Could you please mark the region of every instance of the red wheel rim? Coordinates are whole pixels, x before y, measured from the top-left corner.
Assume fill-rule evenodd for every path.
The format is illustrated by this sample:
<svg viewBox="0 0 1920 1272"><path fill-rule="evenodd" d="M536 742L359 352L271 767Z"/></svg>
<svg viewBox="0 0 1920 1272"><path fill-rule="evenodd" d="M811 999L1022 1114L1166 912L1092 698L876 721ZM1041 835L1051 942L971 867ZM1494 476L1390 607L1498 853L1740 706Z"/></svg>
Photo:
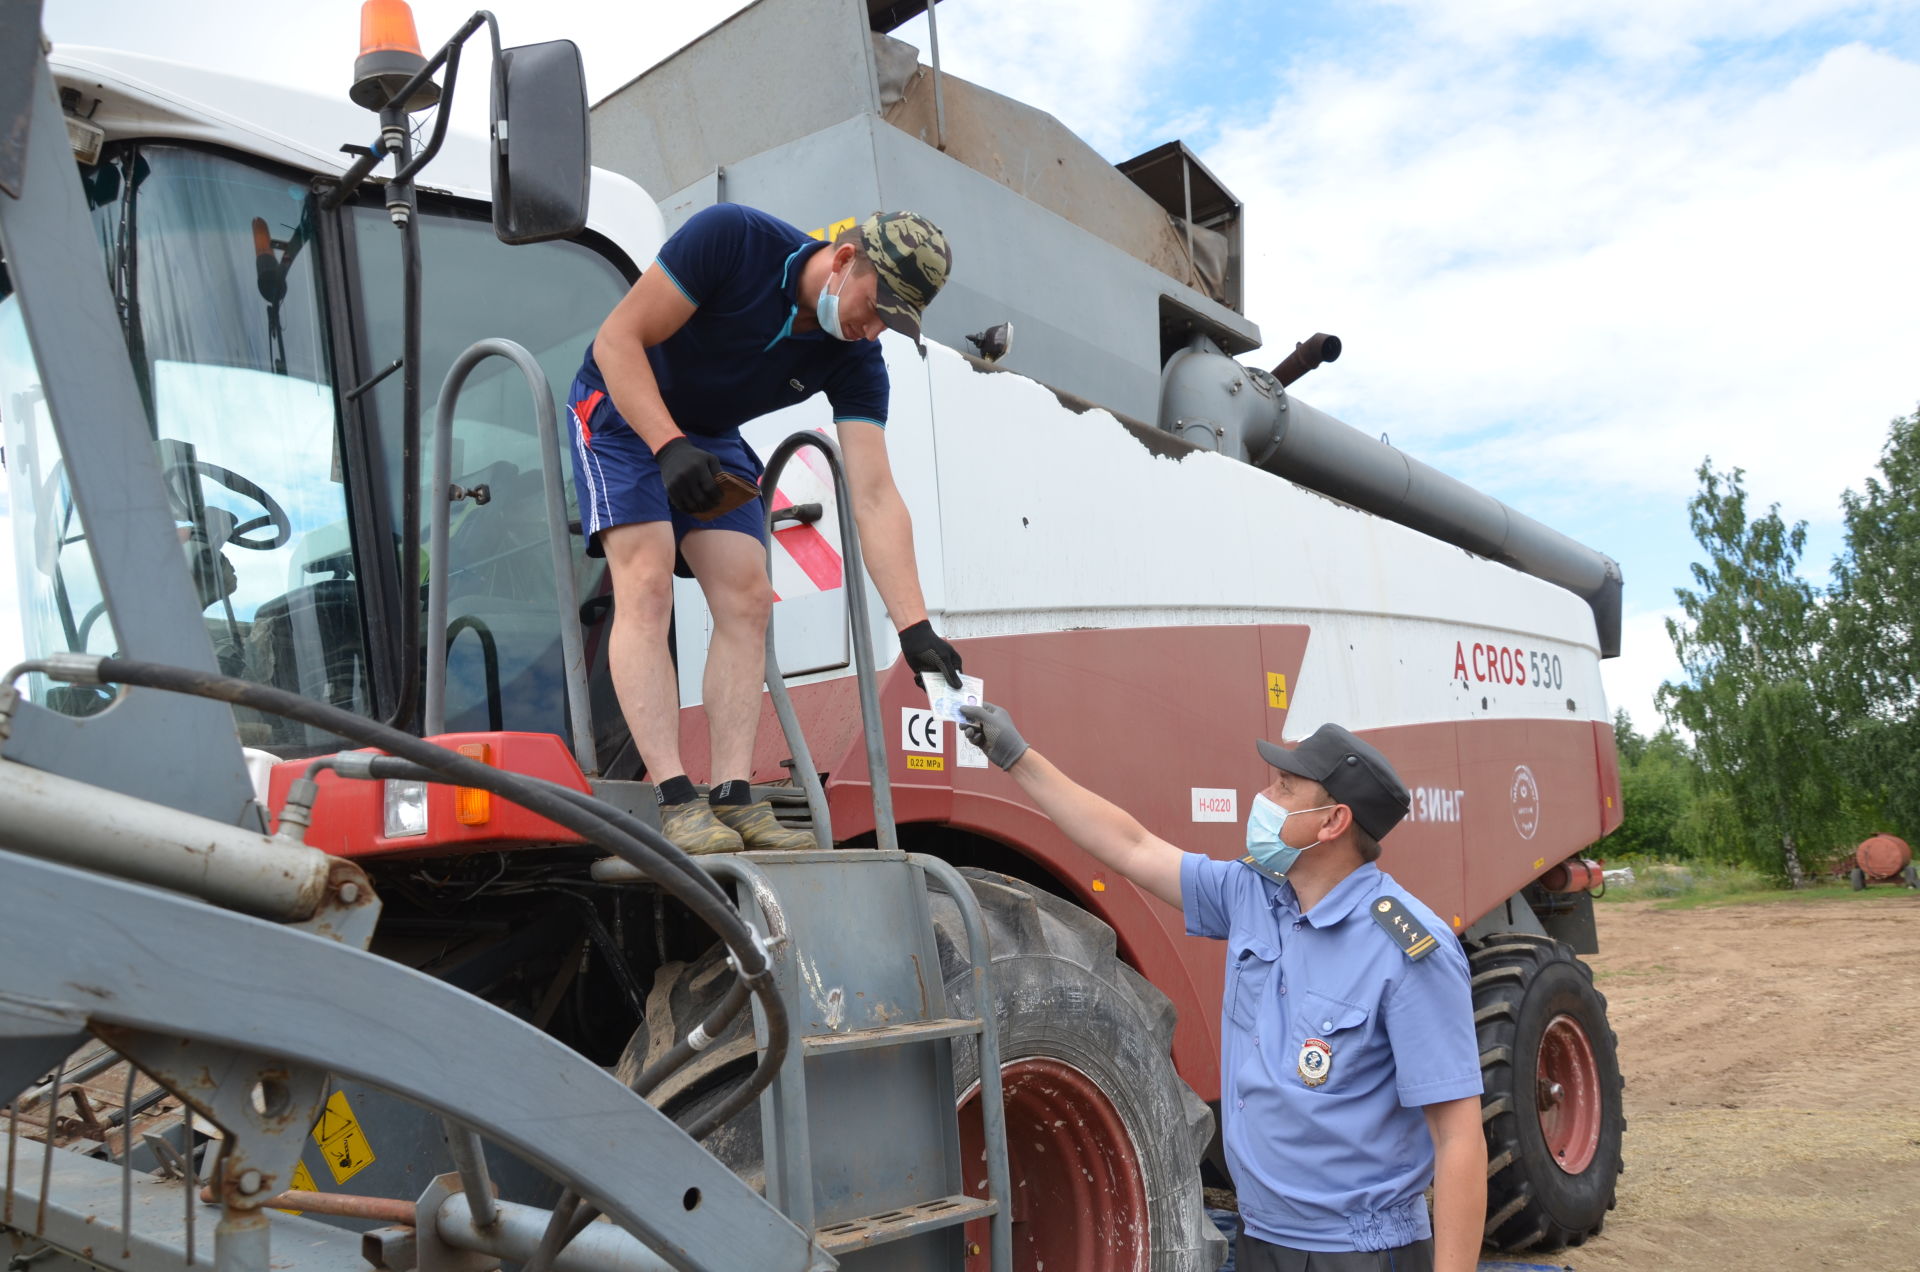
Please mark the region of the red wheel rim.
<svg viewBox="0 0 1920 1272"><path fill-rule="evenodd" d="M1035 1056L1002 1065L1002 1087L1008 1134L1009 1177L1014 1197L1012 1215L1013 1266L1018 1269L1052 1272L1145 1272L1150 1248L1145 1180L1135 1145L1115 1107L1095 1082L1067 1062ZM975 1196L988 1196L983 1137L976 1084L961 1101L960 1130L966 1192ZM990 1266L990 1220L967 1224L967 1272L982 1272Z"/></svg>
<svg viewBox="0 0 1920 1272"><path fill-rule="evenodd" d="M1561 1013L1548 1022L1539 1046L1536 1085L1536 1100L1543 1139L1555 1163L1567 1174L1579 1174L1591 1164L1599 1145L1603 1100L1597 1067L1587 1032L1573 1017Z"/></svg>

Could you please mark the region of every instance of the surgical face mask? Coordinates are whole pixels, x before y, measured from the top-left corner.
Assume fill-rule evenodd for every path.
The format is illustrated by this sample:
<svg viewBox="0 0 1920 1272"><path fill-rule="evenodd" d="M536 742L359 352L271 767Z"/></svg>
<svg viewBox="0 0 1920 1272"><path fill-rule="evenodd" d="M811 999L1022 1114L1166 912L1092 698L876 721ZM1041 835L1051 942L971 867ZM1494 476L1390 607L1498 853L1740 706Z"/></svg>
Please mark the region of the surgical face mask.
<svg viewBox="0 0 1920 1272"><path fill-rule="evenodd" d="M1247 854L1242 861L1258 872L1278 882L1282 880L1305 849L1288 845L1281 839L1281 832L1291 812L1269 800L1264 794L1255 794L1251 805L1246 834ZM1327 805L1316 808L1292 811L1298 813L1323 811L1339 805Z"/></svg>
<svg viewBox="0 0 1920 1272"><path fill-rule="evenodd" d="M816 318L822 329L834 339L850 342L855 339L843 331L840 322L839 308L840 298L839 294L830 290L832 279L831 272L828 282L823 285L816 302ZM842 278L842 286L851 273L850 269Z"/></svg>

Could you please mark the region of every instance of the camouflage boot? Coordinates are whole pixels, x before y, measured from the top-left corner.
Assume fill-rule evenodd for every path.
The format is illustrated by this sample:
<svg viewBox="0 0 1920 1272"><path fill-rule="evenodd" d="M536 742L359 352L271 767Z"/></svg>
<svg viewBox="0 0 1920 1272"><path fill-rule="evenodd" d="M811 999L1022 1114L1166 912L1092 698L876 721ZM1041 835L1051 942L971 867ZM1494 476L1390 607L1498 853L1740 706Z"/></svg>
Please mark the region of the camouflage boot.
<svg viewBox="0 0 1920 1272"><path fill-rule="evenodd" d="M737 833L750 851L809 851L818 847L812 834L783 826L777 821L769 801L764 799L747 805L715 805L712 810L720 822Z"/></svg>
<svg viewBox="0 0 1920 1272"><path fill-rule="evenodd" d="M662 831L668 839L690 855L707 855L742 851L744 845L741 836L714 816L714 811L705 799L696 799L682 804L664 806L661 810Z"/></svg>

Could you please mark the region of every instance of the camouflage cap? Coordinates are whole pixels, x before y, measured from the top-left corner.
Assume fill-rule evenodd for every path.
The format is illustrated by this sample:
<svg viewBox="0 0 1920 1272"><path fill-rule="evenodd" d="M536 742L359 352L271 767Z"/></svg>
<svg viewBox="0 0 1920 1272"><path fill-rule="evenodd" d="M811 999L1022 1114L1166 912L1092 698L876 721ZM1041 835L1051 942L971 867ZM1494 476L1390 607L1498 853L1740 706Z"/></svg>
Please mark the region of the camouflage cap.
<svg viewBox="0 0 1920 1272"><path fill-rule="evenodd" d="M885 325L919 342L921 313L947 280L953 258L945 234L927 219L913 212L876 213L860 225L860 243L877 272L876 311Z"/></svg>

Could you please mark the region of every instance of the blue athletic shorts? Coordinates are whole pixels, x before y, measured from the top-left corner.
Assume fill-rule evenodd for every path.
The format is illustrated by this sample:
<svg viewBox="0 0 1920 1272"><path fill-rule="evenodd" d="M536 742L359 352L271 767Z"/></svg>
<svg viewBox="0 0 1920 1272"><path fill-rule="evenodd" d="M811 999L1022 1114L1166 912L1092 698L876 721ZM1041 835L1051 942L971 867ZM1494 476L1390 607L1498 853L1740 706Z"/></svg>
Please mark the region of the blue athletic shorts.
<svg viewBox="0 0 1920 1272"><path fill-rule="evenodd" d="M568 396L575 487L589 556L605 556L598 532L624 524L671 521L676 545L692 530L734 529L764 543L764 507L758 499L712 520L702 521L670 505L654 454L616 410L609 395L576 379ZM689 442L718 458L723 468L757 483L764 470L757 456L737 432L715 437L687 434ZM683 565L677 572L688 575Z"/></svg>

